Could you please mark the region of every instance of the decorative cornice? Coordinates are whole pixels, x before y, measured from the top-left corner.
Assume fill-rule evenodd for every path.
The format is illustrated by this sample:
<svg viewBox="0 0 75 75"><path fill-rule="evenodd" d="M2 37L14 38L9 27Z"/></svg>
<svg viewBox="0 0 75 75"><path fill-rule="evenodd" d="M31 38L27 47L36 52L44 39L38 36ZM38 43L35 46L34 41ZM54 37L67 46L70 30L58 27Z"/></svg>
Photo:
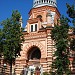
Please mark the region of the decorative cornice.
<svg viewBox="0 0 75 75"><path fill-rule="evenodd" d="M50 11L55 12L60 16L61 15L57 8L56 7L46 6L41 6L43 7L33 8L31 9L29 13L29 15L30 15L35 12L40 11L45 11L50 9Z"/></svg>
<svg viewBox="0 0 75 75"><path fill-rule="evenodd" d="M28 39L32 40L31 39L43 38L47 37L47 36L46 32L32 32L28 34L26 34L24 35L25 39L26 40L30 40Z"/></svg>
<svg viewBox="0 0 75 75"><path fill-rule="evenodd" d="M29 18L28 23L32 24L33 23L37 23L38 21L42 21L42 19L40 18L32 18L34 19L30 19Z"/></svg>

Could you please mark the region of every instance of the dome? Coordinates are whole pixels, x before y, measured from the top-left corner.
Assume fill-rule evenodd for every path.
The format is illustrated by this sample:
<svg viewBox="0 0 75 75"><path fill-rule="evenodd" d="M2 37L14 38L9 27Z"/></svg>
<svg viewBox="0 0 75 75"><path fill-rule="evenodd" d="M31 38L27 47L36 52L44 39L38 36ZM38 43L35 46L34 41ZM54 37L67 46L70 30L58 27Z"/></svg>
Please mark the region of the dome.
<svg viewBox="0 0 75 75"><path fill-rule="evenodd" d="M33 8L35 8L47 5L48 6L58 7L57 6L56 0L34 0L33 3Z"/></svg>

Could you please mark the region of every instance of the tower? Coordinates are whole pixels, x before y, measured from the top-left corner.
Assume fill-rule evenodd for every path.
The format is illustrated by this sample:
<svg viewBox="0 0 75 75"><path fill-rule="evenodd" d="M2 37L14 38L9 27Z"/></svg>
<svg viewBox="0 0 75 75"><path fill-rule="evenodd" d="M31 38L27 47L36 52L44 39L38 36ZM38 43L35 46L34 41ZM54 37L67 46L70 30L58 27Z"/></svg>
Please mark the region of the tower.
<svg viewBox="0 0 75 75"><path fill-rule="evenodd" d="M57 22L60 18L60 14L57 8L57 4L56 0L34 0L33 3L33 8L30 10L29 15L29 20L28 18L27 24L25 28L25 32L23 32L25 38L25 42L24 42L22 47L21 56L16 59L16 71L17 75L20 75L21 71L23 70L24 66L28 65L29 66L34 66L32 65L36 66L34 67L42 65L44 72L49 72L50 70L50 65L52 64L53 56L53 52L55 51L53 39L52 41L51 36L51 31L55 24L57 25Z"/></svg>

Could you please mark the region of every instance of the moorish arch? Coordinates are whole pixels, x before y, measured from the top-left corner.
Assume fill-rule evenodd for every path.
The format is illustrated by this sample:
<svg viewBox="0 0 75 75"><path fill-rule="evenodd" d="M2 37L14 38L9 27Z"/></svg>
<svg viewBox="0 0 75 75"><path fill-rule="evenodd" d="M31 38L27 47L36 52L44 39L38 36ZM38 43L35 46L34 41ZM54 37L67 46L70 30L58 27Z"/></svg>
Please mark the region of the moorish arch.
<svg viewBox="0 0 75 75"><path fill-rule="evenodd" d="M30 49L29 51L28 49L27 55L27 59L30 60L34 60L37 59L35 60L39 59L40 61L41 57L41 53L40 49L36 46L32 46Z"/></svg>
<svg viewBox="0 0 75 75"><path fill-rule="evenodd" d="M44 49L46 49L43 47L45 47L42 43L38 42L30 42L32 43L28 43L24 48L24 53L26 54L24 54L26 59L27 59L29 50L32 50L30 49L34 47L37 48L39 51L40 49L41 57L42 58L46 57L46 53Z"/></svg>

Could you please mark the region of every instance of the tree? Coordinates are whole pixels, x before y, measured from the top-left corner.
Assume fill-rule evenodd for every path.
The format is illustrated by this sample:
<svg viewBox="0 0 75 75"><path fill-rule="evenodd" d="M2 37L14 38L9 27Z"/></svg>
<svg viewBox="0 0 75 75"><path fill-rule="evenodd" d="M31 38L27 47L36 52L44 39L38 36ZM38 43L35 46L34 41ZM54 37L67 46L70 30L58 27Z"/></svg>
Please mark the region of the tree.
<svg viewBox="0 0 75 75"><path fill-rule="evenodd" d="M2 29L0 29L0 67L1 65L1 61L3 49L3 45L2 38L3 37L2 34L3 36Z"/></svg>
<svg viewBox="0 0 75 75"><path fill-rule="evenodd" d="M6 20L2 21L2 23L1 23L3 26L3 51L4 59L9 63L10 67L10 75L12 75L12 63L15 62L16 57L19 55L20 55L20 53L23 40L24 42L23 33L23 28L22 30L21 25L19 21L21 16L19 12L16 10L17 11L13 11L11 18L7 18Z"/></svg>
<svg viewBox="0 0 75 75"><path fill-rule="evenodd" d="M52 68L55 72L51 74L54 75L65 75L63 74L68 75L70 75L69 63L70 64L68 56L69 55L69 51L68 47L69 49L68 40L68 34L69 26L68 22L69 24L69 19L64 17L63 15L60 19L60 27L59 25L55 25L55 26L52 31L52 36L51 36L55 43L55 46L56 50L54 54L54 57L57 57L53 60L52 64Z"/></svg>
<svg viewBox="0 0 75 75"><path fill-rule="evenodd" d="M73 25L72 30L73 28L73 35L75 35L75 5L70 6L69 4L65 4L67 5L67 13L70 19L71 18L72 19L71 22ZM70 46L71 50L75 51L75 39L74 37L71 41Z"/></svg>
<svg viewBox="0 0 75 75"><path fill-rule="evenodd" d="M72 73L74 73L75 75L74 69L75 71L74 67L75 68L74 64L75 66L75 4L72 5L66 4L67 6L67 13L71 21L72 26L73 24L72 28L73 32L72 33L73 38L71 38L70 43L70 49L73 53L72 59L73 57L72 66L73 68ZM74 1L75 1L75 0L74 0Z"/></svg>
<svg viewBox="0 0 75 75"><path fill-rule="evenodd" d="M3 38L2 40L3 36L3 33L1 28L0 31L0 58L2 56L3 48L3 40L2 42Z"/></svg>

